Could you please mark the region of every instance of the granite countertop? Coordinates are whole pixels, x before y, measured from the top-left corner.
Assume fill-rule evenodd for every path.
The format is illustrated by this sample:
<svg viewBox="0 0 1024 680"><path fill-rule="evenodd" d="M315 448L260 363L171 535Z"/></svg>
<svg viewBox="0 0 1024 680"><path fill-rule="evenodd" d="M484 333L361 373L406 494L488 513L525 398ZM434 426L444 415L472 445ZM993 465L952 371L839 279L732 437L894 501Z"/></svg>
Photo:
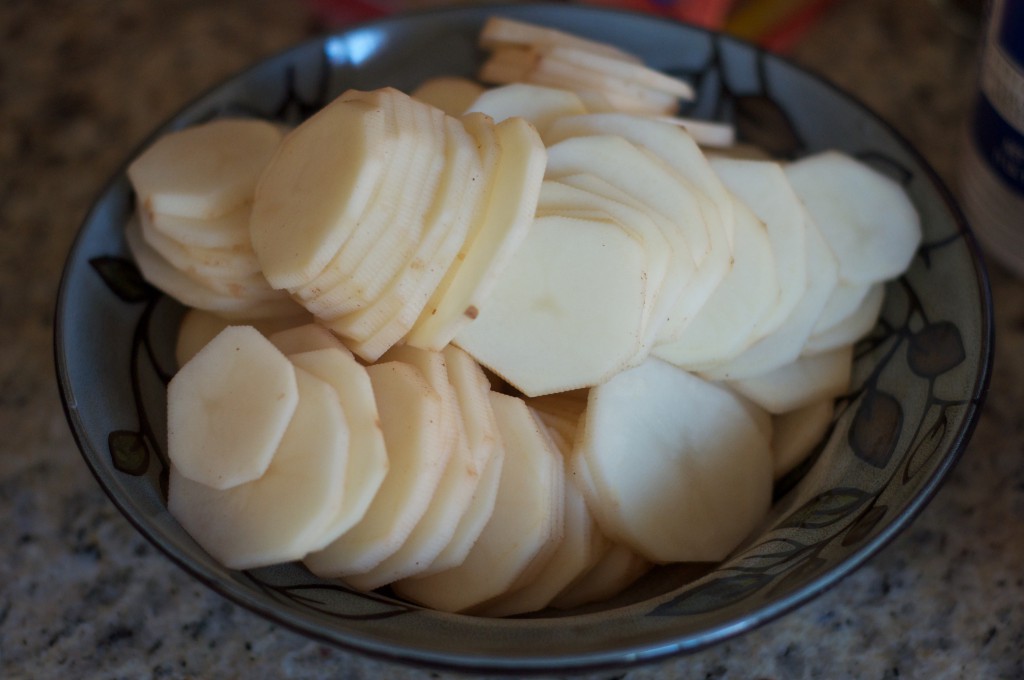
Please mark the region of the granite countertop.
<svg viewBox="0 0 1024 680"><path fill-rule="evenodd" d="M76 3L41 0L0 3L0 472L0 678L166 677L421 678L445 676L368 660L303 638L235 606L193 580L147 543L108 501L77 452L60 406L52 364L52 312L63 260L91 199L145 134L191 98L246 64L306 37L316 28L298 0L132 0ZM624 678L1024 678L1024 359L1024 285L996 267L992 271L999 343L989 401L968 451L936 497L907 531L858 571L823 596L751 634L695 655L632 671ZM837 4L792 55L862 98L904 133L952 184L960 130L971 95L975 38L949 24L930 0L848 0Z"/></svg>

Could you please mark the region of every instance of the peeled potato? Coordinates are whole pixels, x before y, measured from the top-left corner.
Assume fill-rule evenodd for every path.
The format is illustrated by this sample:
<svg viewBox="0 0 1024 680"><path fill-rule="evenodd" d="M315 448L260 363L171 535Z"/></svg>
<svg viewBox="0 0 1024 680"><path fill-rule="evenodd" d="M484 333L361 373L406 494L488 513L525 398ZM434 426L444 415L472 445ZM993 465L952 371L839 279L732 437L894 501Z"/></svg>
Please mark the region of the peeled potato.
<svg viewBox="0 0 1024 680"><path fill-rule="evenodd" d="M353 527L324 549L306 556L305 564L315 574L327 578L348 576L367 572L399 549L426 511L450 456L450 449L444 444L447 435L442 426L442 399L430 386L417 368L403 362L386 362L367 367L374 393L389 459L389 470L362 519Z"/></svg>
<svg viewBox="0 0 1024 680"><path fill-rule="evenodd" d="M296 373L298 401L294 414L266 472L257 479L223 490L215 489L184 477L176 466L171 466L168 494L168 507L171 513L203 548L229 569L247 569L300 559L311 550L319 549L334 536L328 530L340 503L339 489L344 483L349 448L347 423L335 392L330 386L299 369Z"/></svg>
<svg viewBox="0 0 1024 680"><path fill-rule="evenodd" d="M798 409L820 400L830 400L849 391L852 368L853 350L850 344L839 348L817 354L800 356L793 362L756 377L728 382L729 386L770 413L778 414Z"/></svg>
<svg viewBox="0 0 1024 680"><path fill-rule="evenodd" d="M179 370L167 387L168 417L168 455L172 464L183 477L212 488L223 490L257 479L266 471L293 415L299 398L293 365L258 330L248 326L233 326L222 331Z"/></svg>
<svg viewBox="0 0 1024 680"><path fill-rule="evenodd" d="M494 510L486 526L466 558L459 566L426 577L402 580L392 586L401 596L442 611L457 612L469 609L505 592L539 572L562 538L564 474L560 456L522 399L491 392L492 403L507 452L505 457Z"/></svg>
<svg viewBox="0 0 1024 680"><path fill-rule="evenodd" d="M594 483L582 487L597 496L587 499L601 509L595 513L604 533L654 562L691 561L720 561L752 531L767 512L771 500L772 470L770 442L734 394L660 360L651 359L591 390L577 454L586 460Z"/></svg>
<svg viewBox="0 0 1024 680"><path fill-rule="evenodd" d="M210 219L226 215L251 200L260 174L278 147L282 134L279 128L265 121L248 119L220 119L167 134L161 137L128 166L127 174L146 210L189 218Z"/></svg>
<svg viewBox="0 0 1024 680"><path fill-rule="evenodd" d="M327 531L339 536L362 519L387 474L390 465L379 415L369 374L346 349L336 346L297 353L289 356L293 364L329 384L335 389L349 425L350 455L347 463L344 487L335 490L340 500L340 506Z"/></svg>
<svg viewBox="0 0 1024 680"><path fill-rule="evenodd" d="M451 76L439 76L427 80L422 83L411 93L412 97L436 107L453 116L462 115L484 90L480 84L467 78Z"/></svg>

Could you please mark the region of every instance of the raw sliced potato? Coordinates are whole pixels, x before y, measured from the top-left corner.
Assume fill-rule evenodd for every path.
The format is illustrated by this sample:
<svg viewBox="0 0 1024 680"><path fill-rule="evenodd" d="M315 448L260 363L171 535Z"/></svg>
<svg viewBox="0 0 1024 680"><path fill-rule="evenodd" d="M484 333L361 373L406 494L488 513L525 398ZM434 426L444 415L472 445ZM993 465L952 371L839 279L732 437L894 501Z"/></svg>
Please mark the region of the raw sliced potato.
<svg viewBox="0 0 1024 680"><path fill-rule="evenodd" d="M193 279L172 265L149 245L144 239L137 218L126 224L125 235L126 243L144 279L151 284L187 306L213 312L226 318L237 319L257 319L279 317L293 317L303 313L303 309L284 293L272 299L256 299L215 291Z"/></svg>
<svg viewBox="0 0 1024 680"><path fill-rule="evenodd" d="M612 544L606 548L597 562L592 565L579 580L553 599L552 606L561 609L570 609L607 599L622 591L643 575L652 567L652 563L624 545Z"/></svg>
<svg viewBox="0 0 1024 680"><path fill-rule="evenodd" d="M454 262L474 222L479 219L485 207L485 177L473 140L458 119L446 117L447 139L445 168L436 197L425 217L424 233L408 264L395 277L373 304L350 315L328 322L331 329L355 341L351 347L366 360L373 361L404 337L415 324L441 280Z"/></svg>
<svg viewBox="0 0 1024 680"><path fill-rule="evenodd" d="M604 134L568 138L549 147L546 177L556 179L566 175L590 173L614 185L643 202L667 219L671 220L684 233L695 263L699 266L710 252L709 230L699 205L696 193L688 183L665 163L648 155L621 136Z"/></svg>
<svg viewBox="0 0 1024 680"><path fill-rule="evenodd" d="M305 556L304 562L313 573L324 578L343 577L367 572L399 549L428 508L450 456L449 435L443 428L443 401L417 368L402 362L386 362L367 367L377 406L389 461L388 472L361 521L324 549Z"/></svg>
<svg viewBox="0 0 1024 680"><path fill-rule="evenodd" d="M486 123L466 128L485 149L494 144L500 149L489 185L483 217L473 224L464 244L406 339L409 344L427 349L439 350L449 343L461 329L478 315L514 255L520 248L530 228L544 172L547 154L536 130L523 118L511 118L494 127L494 136L489 135Z"/></svg>
<svg viewBox="0 0 1024 680"><path fill-rule="evenodd" d="M477 98L483 93L485 88L475 81L468 78L456 76L441 76L431 78L425 81L412 91L411 96L423 102L439 108L447 114L453 116L459 116L465 113Z"/></svg>
<svg viewBox="0 0 1024 680"><path fill-rule="evenodd" d="M808 355L831 351L846 345L854 343L870 332L877 322L884 300L885 287L881 282L872 285L864 299L853 313L826 329L814 332L804 345L803 354Z"/></svg>
<svg viewBox="0 0 1024 680"><path fill-rule="evenodd" d="M354 359L350 352L337 346L292 353L289 358L295 366L326 382L336 391L349 426L350 455L347 463L344 486L336 491L341 500L339 509L326 531L334 536L340 536L362 519L387 474L390 464L379 414L370 378L365 368Z"/></svg>
<svg viewBox="0 0 1024 680"><path fill-rule="evenodd" d="M175 353L183 367L169 389L170 509L211 555L233 569L302 559L313 573L368 591L389 584L398 595L444 611L503 617L613 597L657 562L722 560L758 526L770 502L772 483L804 459L832 424L833 398L849 390L854 343L875 325L886 281L905 269L921 237L918 217L901 187L863 163L833 151L783 165L734 145L731 126L674 117L679 101L693 95L689 83L657 72L619 49L545 28L497 18L482 31L482 80L512 84L488 90L465 78L431 78L408 96L392 88L347 91L293 132L255 121L219 121L161 139L128 170L141 200L125 237L145 279L192 307L180 326ZM223 139L208 137L216 125L230 129ZM709 158L699 146L725 146ZM499 393L515 389L529 401Z"/></svg>
<svg viewBox="0 0 1024 680"><path fill-rule="evenodd" d="M481 604L529 580L538 573L562 540L564 525L564 472L561 457L524 402L518 398L492 392L490 397L506 452L493 513L465 560L458 566L426 577L402 580L392 585L398 595L442 611L460 612Z"/></svg>
<svg viewBox="0 0 1024 680"><path fill-rule="evenodd" d="M794 361L801 352L828 299L838 282L838 268L836 260L813 220L807 218L807 248L808 282L807 291L792 312L775 331L759 340L738 356L726 362L708 365L700 369L701 376L709 380L737 380L762 375Z"/></svg>
<svg viewBox="0 0 1024 680"><path fill-rule="evenodd" d="M564 118L552 124L545 137L545 141L550 145L571 137L608 134L620 136L631 143L654 153L707 197L714 205L718 213L718 217L732 244L733 222L733 198L709 163L693 135L689 134L686 126L678 124L679 119L657 119L621 113L596 113L582 116Z"/></svg>
<svg viewBox="0 0 1024 680"><path fill-rule="evenodd" d="M779 291L778 299L770 313L760 319L754 334L760 338L776 330L792 312L807 290L807 273L806 220L803 206L791 187L782 168L778 163L713 157L710 162L712 168L735 198L745 204L765 226L775 259Z"/></svg>
<svg viewBox="0 0 1024 680"><path fill-rule="evenodd" d="M371 570L348 578L350 585L363 590L371 590L399 579L412 576L434 561L454 535L463 514L467 511L486 462L477 460L475 451L470 447L455 388L449 380L446 359L442 353L405 346L393 348L382 360L405 362L419 369L430 385L447 405L442 411L442 418L450 421L441 427L451 431L447 465L426 511L400 548Z"/></svg>
<svg viewBox="0 0 1024 680"><path fill-rule="evenodd" d="M215 489L185 477L176 465L169 468L168 509L201 547L229 569L249 569L300 559L310 551L320 548L333 537L328 530L341 502L339 490L344 484L349 448L347 422L334 389L300 369L295 369L298 400L294 413L266 471L257 479L223 490Z"/></svg>
<svg viewBox="0 0 1024 680"><path fill-rule="evenodd" d="M835 151L825 151L786 165L786 174L794 189L817 224L839 262L839 275L842 280L857 283L872 283L894 278L906 270L921 240L920 218L907 194L900 185L890 178L849 156Z"/></svg>
<svg viewBox="0 0 1024 680"><path fill-rule="evenodd" d="M299 399L294 368L287 358L255 328L248 326L232 326L223 330L176 373L167 387L168 457L181 476L213 489L224 490L258 479L266 472L293 416Z"/></svg>
<svg viewBox="0 0 1024 680"><path fill-rule="evenodd" d="M643 336L642 316L645 305L645 260L643 245L616 224L553 216L537 218L526 238L513 257L480 315L457 335L454 343L529 397L595 385L609 378L637 353Z"/></svg>
<svg viewBox="0 0 1024 680"><path fill-rule="evenodd" d="M634 238L643 244L647 264L645 305L641 326L646 330L637 355L641 360L648 352L654 336L669 317L669 308L675 299L675 290L670 290L667 296L662 296L662 287L669 273L673 252L667 239L657 224L646 214L628 205L556 180L544 180L538 202L538 216L549 213L570 217L586 217L585 211L595 219L610 220L629 232Z"/></svg>
<svg viewBox="0 0 1024 680"><path fill-rule="evenodd" d="M528 46L538 45L543 46L567 46L592 53L634 63L641 63L639 58L605 42L590 40L577 35L504 17L490 17L479 33L479 45L486 49L509 45Z"/></svg>
<svg viewBox="0 0 1024 680"><path fill-rule="evenodd" d="M524 83L515 83L485 90L469 105L466 112L478 112L490 116L497 124L511 117L521 117L527 120L538 130L542 137L548 125L562 117L583 114L588 112L578 95L567 90Z"/></svg>
<svg viewBox="0 0 1024 680"><path fill-rule="evenodd" d="M355 229L369 206L392 155L397 136L386 126L387 113L381 108L365 102L340 98L330 103L286 136L265 169L256 187L250 222L252 245L266 277L273 287L281 289L301 286L319 274Z"/></svg>
<svg viewBox="0 0 1024 680"><path fill-rule="evenodd" d="M678 338L670 342L664 342L657 347L656 356L688 370L709 363L726 361L736 356L758 339L757 330L766 315L773 313L778 303L780 288L775 252L765 227L744 205L735 208L735 243L732 267Z"/></svg>
<svg viewBox="0 0 1024 680"><path fill-rule="evenodd" d="M309 323L278 331L268 336L268 340L282 353L286 356L323 349L342 349L347 353L341 341L323 326L314 322Z"/></svg>
<svg viewBox="0 0 1024 680"><path fill-rule="evenodd" d="M191 308L186 311L180 323L175 348L175 358L179 368L186 363L224 329L232 325L253 326L264 335L269 336L275 333L311 322L310 316L303 312L293 317L288 317L252 320L230 320L216 314L201 309Z"/></svg>
<svg viewBox="0 0 1024 680"><path fill-rule="evenodd" d="M145 211L196 219L212 219L228 214L252 199L258 178L281 142L282 132L277 126L262 120L224 118L163 135L128 166L127 173Z"/></svg>
<svg viewBox="0 0 1024 680"><path fill-rule="evenodd" d="M765 518L771 500L772 468L770 442L733 393L655 358L622 372L590 392L577 455L586 458L593 481L593 488L583 485L584 491L597 494L587 501L603 510L595 515L605 534L653 562L692 561L721 561ZM644 452L644 465L637 465L637 452Z"/></svg>
<svg viewBox="0 0 1024 680"><path fill-rule="evenodd" d="M845 345L840 348L817 354L800 356L793 362L756 377L727 382L730 387L772 414L778 414L798 409L811 403L837 397L849 391L852 367L853 353L851 345Z"/></svg>
<svg viewBox="0 0 1024 680"><path fill-rule="evenodd" d="M382 288L408 260L423 232L423 216L434 197L444 163L443 113L392 89L359 94L360 100L382 108L389 113L389 128L396 139L391 160L364 218L320 274L297 292L307 308L319 317L330 319L366 306L376 299Z"/></svg>
<svg viewBox="0 0 1024 680"><path fill-rule="evenodd" d="M827 399L812 403L798 409L778 415L774 418L772 445L774 466L773 477L777 480L793 469L810 454L827 433L831 425L834 409L833 400Z"/></svg>
<svg viewBox="0 0 1024 680"><path fill-rule="evenodd" d="M249 218L251 210L251 198L237 208L220 217L200 219L154 212L140 205L140 213L144 221L148 219L156 231L184 246L203 248L243 248L251 251L249 228Z"/></svg>

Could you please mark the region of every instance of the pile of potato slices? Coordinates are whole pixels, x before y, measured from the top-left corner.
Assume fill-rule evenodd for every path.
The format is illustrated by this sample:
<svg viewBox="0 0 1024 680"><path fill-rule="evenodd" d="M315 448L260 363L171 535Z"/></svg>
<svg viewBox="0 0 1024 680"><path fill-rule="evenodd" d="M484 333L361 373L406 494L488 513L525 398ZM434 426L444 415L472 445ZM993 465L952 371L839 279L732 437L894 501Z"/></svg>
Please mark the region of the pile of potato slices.
<svg viewBox="0 0 1024 680"><path fill-rule="evenodd" d="M653 71L619 49L540 26L494 17L480 33L488 58L477 81L433 78L408 95L392 88L346 92L292 131L254 120L225 119L170 133L146 150L128 169L140 206L126 240L145 278L189 307L177 337L178 372L168 388L169 509L200 545L228 567L242 569L299 560L314 574L366 590L387 586L399 596L439 610L501 617L598 601L619 593L655 563L721 561L757 528L770 504L772 483L811 452L831 422L834 399L849 388L853 344L875 325L887 282L907 268L921 238L918 216L899 184L845 154L829 151L784 164L733 145L731 130L718 123L674 118L679 99L693 96L686 83Z"/></svg>

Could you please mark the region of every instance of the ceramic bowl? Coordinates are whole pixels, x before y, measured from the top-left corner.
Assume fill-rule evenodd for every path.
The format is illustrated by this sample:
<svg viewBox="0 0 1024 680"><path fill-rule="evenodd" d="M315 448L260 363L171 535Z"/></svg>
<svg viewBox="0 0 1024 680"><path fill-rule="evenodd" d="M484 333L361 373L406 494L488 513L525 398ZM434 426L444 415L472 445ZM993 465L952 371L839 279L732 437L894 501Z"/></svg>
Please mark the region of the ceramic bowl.
<svg viewBox="0 0 1024 680"><path fill-rule="evenodd" d="M504 621L438 613L380 594L361 594L313 577L297 564L247 571L225 570L194 543L166 510L165 385L174 366L172 345L182 308L143 282L127 254L122 232L133 202L123 170L103 190L81 228L65 268L55 320L56 365L67 417L84 457L102 487L125 516L167 556L213 590L267 618L329 644L400 662L456 670L515 673L578 671L629 666L699 649L747 631L813 598L866 561L910 522L934 493L965 447L984 397L992 354L991 304L986 276L968 226L934 173L904 139L852 97L782 59L735 40L650 16L565 5L488 5L408 15L357 26L300 45L249 68L192 102L153 135L218 116L241 113L294 123L346 88L412 87L433 74L473 74L480 58L474 39L484 18L496 13L553 26L617 44L643 57L650 65L691 80L700 96L682 114L733 122L740 137L787 159L825 148L840 148L896 178L908 191L923 218L924 242L905 276L889 284L880 324L857 349L853 392L839 402L834 425L809 462L777 484L775 506L760 532L722 564L696 577L685 568L658 568L615 599L574 611L553 611Z"/></svg>

